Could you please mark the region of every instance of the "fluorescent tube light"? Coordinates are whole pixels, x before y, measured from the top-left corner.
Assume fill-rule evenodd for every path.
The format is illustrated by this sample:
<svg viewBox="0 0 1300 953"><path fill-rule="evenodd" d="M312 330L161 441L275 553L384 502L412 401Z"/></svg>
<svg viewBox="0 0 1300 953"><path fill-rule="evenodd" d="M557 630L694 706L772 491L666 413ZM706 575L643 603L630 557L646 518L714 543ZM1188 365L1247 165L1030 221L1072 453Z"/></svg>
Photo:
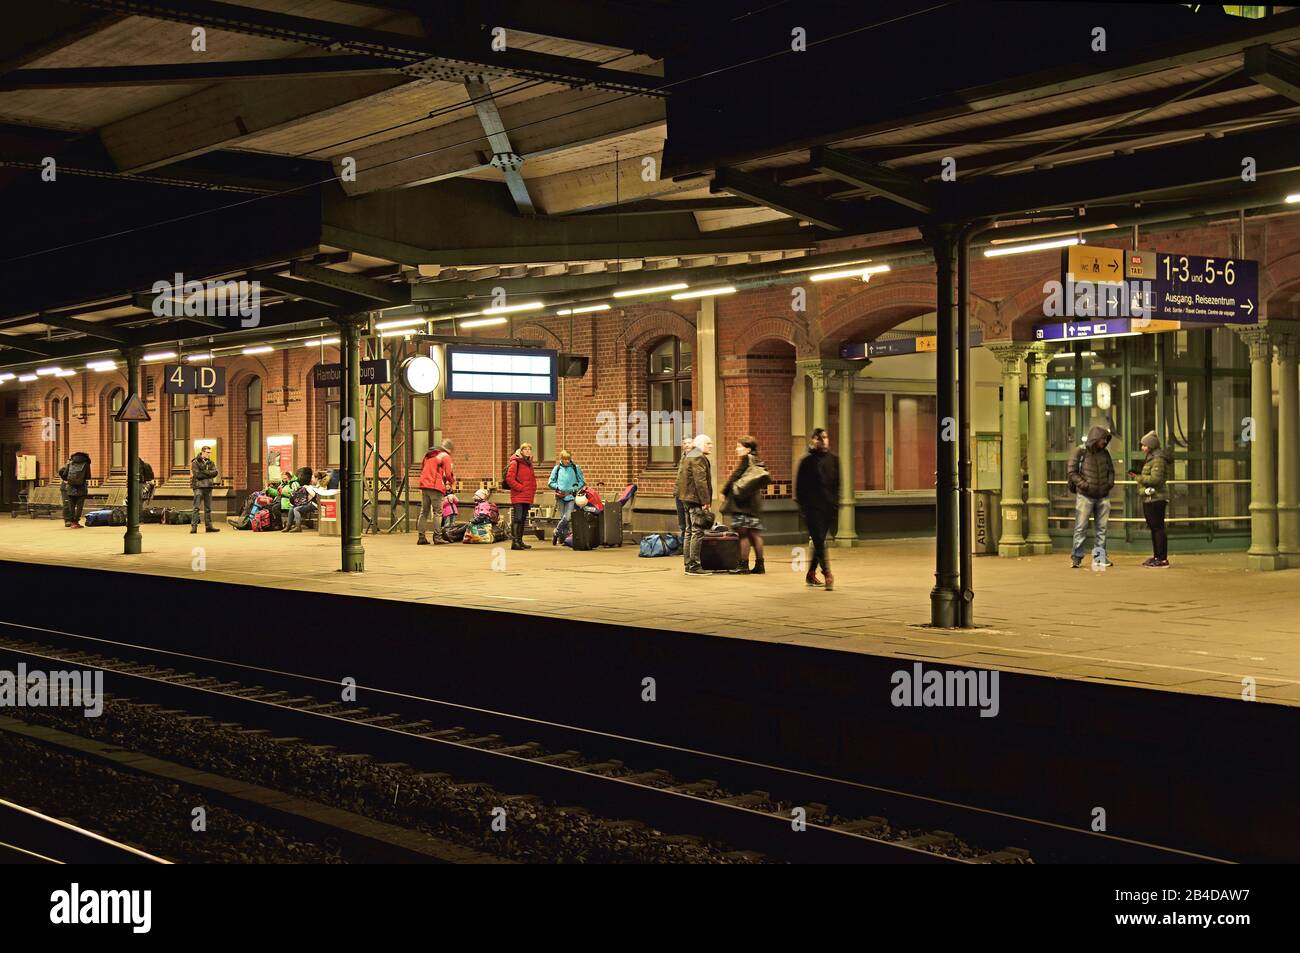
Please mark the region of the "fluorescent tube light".
<svg viewBox="0 0 1300 953"><path fill-rule="evenodd" d="M492 318L485 318L466 321L461 321L459 326L463 329L499 325L507 323L507 319L503 317L496 317Z"/></svg>
<svg viewBox="0 0 1300 953"><path fill-rule="evenodd" d="M1049 241L1035 242L1027 244L985 249L983 253L985 257L997 257L1074 246L1082 243L1078 237L1072 237Z"/></svg>
<svg viewBox="0 0 1300 953"><path fill-rule="evenodd" d="M689 285L683 282L622 290L613 292L613 297L618 298L665 293L687 289Z"/></svg>
<svg viewBox="0 0 1300 953"><path fill-rule="evenodd" d="M723 286L685 291L671 295L671 300L679 300L704 297L730 294L735 293L736 289L734 286Z"/></svg>

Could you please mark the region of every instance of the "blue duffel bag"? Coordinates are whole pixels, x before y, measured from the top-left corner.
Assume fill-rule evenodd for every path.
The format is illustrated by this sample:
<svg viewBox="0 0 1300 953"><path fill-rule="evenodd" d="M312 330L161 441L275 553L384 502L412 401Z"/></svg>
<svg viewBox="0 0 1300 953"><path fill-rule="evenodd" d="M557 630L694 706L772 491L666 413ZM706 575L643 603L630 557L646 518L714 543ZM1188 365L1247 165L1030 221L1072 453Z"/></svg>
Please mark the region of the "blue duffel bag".
<svg viewBox="0 0 1300 953"><path fill-rule="evenodd" d="M654 557L671 556L677 554L682 549L682 541L678 535L670 533L650 534L640 540L639 557Z"/></svg>

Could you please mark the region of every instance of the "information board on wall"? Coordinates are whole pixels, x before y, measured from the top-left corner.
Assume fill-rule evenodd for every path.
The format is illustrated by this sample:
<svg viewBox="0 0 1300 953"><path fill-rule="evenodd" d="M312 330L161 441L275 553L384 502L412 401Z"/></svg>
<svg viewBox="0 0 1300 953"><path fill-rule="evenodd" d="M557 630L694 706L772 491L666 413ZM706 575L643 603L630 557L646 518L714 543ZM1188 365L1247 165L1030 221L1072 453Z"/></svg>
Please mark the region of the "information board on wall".
<svg viewBox="0 0 1300 953"><path fill-rule="evenodd" d="M557 399L557 351L552 349L487 347L459 345L447 345L445 350L448 373L446 398L453 399L553 401Z"/></svg>

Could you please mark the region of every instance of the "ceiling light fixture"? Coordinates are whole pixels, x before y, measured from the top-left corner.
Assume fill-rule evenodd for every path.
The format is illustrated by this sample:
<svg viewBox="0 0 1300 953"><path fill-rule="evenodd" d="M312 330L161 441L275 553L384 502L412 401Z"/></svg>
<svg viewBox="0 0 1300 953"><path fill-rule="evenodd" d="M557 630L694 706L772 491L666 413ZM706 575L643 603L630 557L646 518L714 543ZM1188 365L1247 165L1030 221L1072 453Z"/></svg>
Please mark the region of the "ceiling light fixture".
<svg viewBox="0 0 1300 953"><path fill-rule="evenodd" d="M245 355L255 355L269 353L276 349L270 345L257 345L243 348L241 353Z"/></svg>
<svg viewBox="0 0 1300 953"><path fill-rule="evenodd" d="M1078 245L1083 243L1079 237L1070 237L1061 239L1011 246L985 249L983 253L984 257L998 257L1066 247Z"/></svg>
<svg viewBox="0 0 1300 953"><path fill-rule="evenodd" d="M427 318L419 317L414 318L400 319L380 322L375 325L376 330L381 331L399 328L412 328L419 325L427 323Z"/></svg>
<svg viewBox="0 0 1300 953"><path fill-rule="evenodd" d="M466 329L489 326L499 325L507 323L508 319L503 317L494 317L465 321L461 321L459 325L461 329Z"/></svg>
<svg viewBox="0 0 1300 953"><path fill-rule="evenodd" d="M610 310L610 304L598 304L596 305L584 306L572 308L561 309L556 312L556 316L565 316L604 311Z"/></svg>
<svg viewBox="0 0 1300 953"><path fill-rule="evenodd" d="M871 275L888 272L892 269L887 264L819 272L815 271L809 274L810 281L818 282L848 278L859 278L867 281Z"/></svg>
<svg viewBox="0 0 1300 953"><path fill-rule="evenodd" d="M686 291L670 295L672 300L679 300L721 295L725 295L735 293L737 289L732 285L723 286Z"/></svg>
<svg viewBox="0 0 1300 953"><path fill-rule="evenodd" d="M178 354L174 351L164 351L145 354L142 358L142 362L151 362L163 360L175 359Z"/></svg>
<svg viewBox="0 0 1300 953"><path fill-rule="evenodd" d="M684 282L621 290L613 292L613 297L618 298L664 293L688 289L689 285Z"/></svg>
<svg viewBox="0 0 1300 953"><path fill-rule="evenodd" d="M543 302L537 301L525 303L489 308L482 310L481 314L486 315L500 315L528 311L541 310L545 306Z"/></svg>

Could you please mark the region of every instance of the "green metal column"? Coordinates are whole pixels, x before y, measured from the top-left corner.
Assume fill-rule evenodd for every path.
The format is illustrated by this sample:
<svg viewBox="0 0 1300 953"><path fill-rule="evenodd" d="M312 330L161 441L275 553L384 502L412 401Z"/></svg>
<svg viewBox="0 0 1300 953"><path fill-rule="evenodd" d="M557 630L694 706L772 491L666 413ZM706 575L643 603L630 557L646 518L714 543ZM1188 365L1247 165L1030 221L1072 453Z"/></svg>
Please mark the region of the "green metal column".
<svg viewBox="0 0 1300 953"><path fill-rule="evenodd" d="M952 629L960 624L959 547L959 513L956 417L958 406L957 379L955 362L957 345L954 286L955 230L950 224L926 227L922 232L934 249L937 283L936 408L939 436L936 445L936 558L935 585L931 592L931 625Z"/></svg>
<svg viewBox="0 0 1300 953"><path fill-rule="evenodd" d="M838 521L833 543L838 547L850 548L857 544L854 460L855 454L853 424L854 387L857 374L866 366L866 362L835 362L833 366L839 382L838 433L838 444L836 448L840 466L840 498L838 502Z"/></svg>
<svg viewBox="0 0 1300 953"><path fill-rule="evenodd" d="M988 350L1000 361L1002 373L1002 404L1001 491L1001 516L1002 524L997 553L1002 557L1020 557L1028 554L1029 550L1022 527L1024 523L1023 481L1021 468L1020 413L1020 384L1026 356L1030 353L1031 345L1011 343L988 344Z"/></svg>
<svg viewBox="0 0 1300 953"><path fill-rule="evenodd" d="M127 423L127 523L123 539L123 552L128 555L140 554L142 550L142 539L140 531L140 487L138 422L132 421ZM141 351L136 348L123 351L127 366L128 399L142 392L140 368Z"/></svg>
<svg viewBox="0 0 1300 953"><path fill-rule="evenodd" d="M360 371L360 352L361 340L359 316L348 316L340 320L342 331L342 348L341 359L343 376L341 396L342 436L352 438L343 440L342 468L342 561L341 568L343 572L364 572L364 547L361 539L363 479L361 449L363 435Z"/></svg>

